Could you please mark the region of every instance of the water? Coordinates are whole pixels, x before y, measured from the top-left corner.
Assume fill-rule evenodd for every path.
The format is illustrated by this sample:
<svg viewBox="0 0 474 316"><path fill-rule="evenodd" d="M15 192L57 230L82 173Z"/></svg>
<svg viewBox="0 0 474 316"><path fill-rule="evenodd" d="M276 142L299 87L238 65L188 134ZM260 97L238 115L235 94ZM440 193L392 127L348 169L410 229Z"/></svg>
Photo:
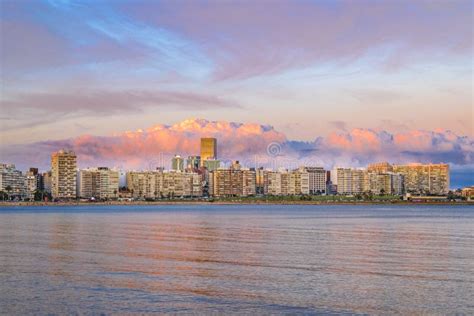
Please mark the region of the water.
<svg viewBox="0 0 474 316"><path fill-rule="evenodd" d="M8 207L0 208L0 314L141 313L155 312L170 313L227 313L386 314L474 314L474 206L247 206L163 206Z"/></svg>

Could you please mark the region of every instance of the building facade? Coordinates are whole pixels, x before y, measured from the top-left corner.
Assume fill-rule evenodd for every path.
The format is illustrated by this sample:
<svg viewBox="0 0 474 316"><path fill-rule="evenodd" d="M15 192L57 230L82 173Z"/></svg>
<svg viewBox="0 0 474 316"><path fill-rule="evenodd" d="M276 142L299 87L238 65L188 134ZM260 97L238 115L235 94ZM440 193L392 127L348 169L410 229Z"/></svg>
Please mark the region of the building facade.
<svg viewBox="0 0 474 316"><path fill-rule="evenodd" d="M21 199L25 197L26 193L25 178L21 171L16 169L15 164L10 164L0 163L0 190L6 193L9 198L16 198Z"/></svg>
<svg viewBox="0 0 474 316"><path fill-rule="evenodd" d="M35 193L38 189L37 170L36 171L36 175L34 170L32 171L31 170L26 172L24 177L25 183L25 197L29 199L30 200L34 200Z"/></svg>
<svg viewBox="0 0 474 316"><path fill-rule="evenodd" d="M404 192L404 179L402 174L390 172L383 173L369 172L368 175L369 187L369 191L375 194L402 195Z"/></svg>
<svg viewBox="0 0 474 316"><path fill-rule="evenodd" d="M369 185L368 172L362 169L342 168L335 168L331 173L331 182L337 186L337 194L347 195L360 194L369 191Z"/></svg>
<svg viewBox="0 0 474 316"><path fill-rule="evenodd" d="M269 180L268 176L270 171L266 170L262 168L258 168L256 171L256 194L259 195L264 195L268 194L268 190Z"/></svg>
<svg viewBox="0 0 474 316"><path fill-rule="evenodd" d="M217 139L215 138L201 138L201 153L200 151L201 162L208 160L218 159L217 158Z"/></svg>
<svg viewBox="0 0 474 316"><path fill-rule="evenodd" d="M301 167L300 170L304 172L308 173L309 179L309 194L325 194L326 192L326 170L323 169L325 168L319 167Z"/></svg>
<svg viewBox="0 0 474 316"><path fill-rule="evenodd" d="M385 173L393 172L393 167L390 163L386 162L381 162L377 163L373 163L368 165L367 171L371 173L382 173L387 174Z"/></svg>
<svg viewBox="0 0 474 316"><path fill-rule="evenodd" d="M52 175L51 171L47 171L42 174L43 182L43 190L48 193L51 193L52 191Z"/></svg>
<svg viewBox="0 0 474 316"><path fill-rule="evenodd" d="M76 187L77 159L76 154L72 151L60 150L60 151L53 153L51 157L51 193L54 198L65 198L67 199L76 198Z"/></svg>
<svg viewBox="0 0 474 316"><path fill-rule="evenodd" d="M119 190L119 172L105 167L101 167L97 168L92 168L80 170L78 174L78 181L77 189L78 197L85 198L108 199L114 199L118 198Z"/></svg>
<svg viewBox="0 0 474 316"><path fill-rule="evenodd" d="M241 167L237 162L230 168L220 168L211 172L210 171L209 194L216 197L246 196L252 196L256 194L256 174L255 170Z"/></svg>
<svg viewBox="0 0 474 316"><path fill-rule="evenodd" d="M423 194L444 195L449 192L450 182L449 164L408 164L406 165L393 165L393 171L402 174L404 177L405 192L413 194Z"/></svg>
<svg viewBox="0 0 474 316"><path fill-rule="evenodd" d="M154 171L136 171L128 172L126 176L127 187L134 198L154 199L165 198L200 197L203 194L202 185L202 178L200 174L188 172L164 172L160 170Z"/></svg>

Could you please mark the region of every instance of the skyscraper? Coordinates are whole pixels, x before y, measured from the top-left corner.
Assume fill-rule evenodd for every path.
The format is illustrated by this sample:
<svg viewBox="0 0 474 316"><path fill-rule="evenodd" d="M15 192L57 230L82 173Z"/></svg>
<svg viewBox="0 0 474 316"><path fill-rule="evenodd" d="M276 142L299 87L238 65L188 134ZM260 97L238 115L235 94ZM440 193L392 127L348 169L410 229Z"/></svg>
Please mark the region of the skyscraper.
<svg viewBox="0 0 474 316"><path fill-rule="evenodd" d="M215 138L201 138L201 163L203 163L203 161L208 160L217 159L217 139Z"/></svg>
<svg viewBox="0 0 474 316"><path fill-rule="evenodd" d="M51 180L51 191L53 198L76 198L76 154L72 151L59 150L61 151L53 153L51 157L51 171L52 175Z"/></svg>

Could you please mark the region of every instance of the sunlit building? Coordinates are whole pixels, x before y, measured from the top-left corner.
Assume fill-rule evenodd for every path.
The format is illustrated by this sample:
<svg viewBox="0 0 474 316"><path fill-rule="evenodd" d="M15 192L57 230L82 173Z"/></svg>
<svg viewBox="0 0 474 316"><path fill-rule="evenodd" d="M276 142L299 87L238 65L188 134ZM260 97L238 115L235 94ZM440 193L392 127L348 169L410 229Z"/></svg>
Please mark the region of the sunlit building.
<svg viewBox="0 0 474 316"><path fill-rule="evenodd" d="M210 179L209 194L217 197L234 196L252 196L256 194L256 174L255 170L242 167L238 161L235 161L230 168L220 168L211 172L210 175Z"/></svg>
<svg viewBox="0 0 474 316"><path fill-rule="evenodd" d="M309 173L307 173L304 167L303 169L294 170L289 173L288 190L288 195L305 195L309 194Z"/></svg>
<svg viewBox="0 0 474 316"><path fill-rule="evenodd" d="M266 175L267 179L267 193L265 194L277 196L282 195L282 174L281 172L273 171L268 171Z"/></svg>
<svg viewBox="0 0 474 316"><path fill-rule="evenodd" d="M53 198L68 198L66 199L76 198L76 179L77 159L76 155L73 151L61 150L60 151L53 153L51 157L51 191Z"/></svg>
<svg viewBox="0 0 474 316"><path fill-rule="evenodd" d="M217 139L215 138L201 138L201 151L200 155L201 159L201 163L207 160L217 159Z"/></svg>
<svg viewBox="0 0 474 316"><path fill-rule="evenodd" d="M308 173L309 181L309 194L322 194L326 192L326 170L323 169L325 168L319 167L301 167L300 170L305 172Z"/></svg>
<svg viewBox="0 0 474 316"><path fill-rule="evenodd" d="M449 193L450 181L449 164L408 164L406 165L393 165L393 171L402 174L404 177L405 192L413 194L436 194L443 195Z"/></svg>
<svg viewBox="0 0 474 316"><path fill-rule="evenodd" d="M160 170L154 171L132 171L127 173L127 186L129 190L134 198L154 199L161 198L194 197L202 196L202 180L200 174L188 172L164 172Z"/></svg>
<svg viewBox="0 0 474 316"><path fill-rule="evenodd" d="M350 195L363 193L369 190L368 172L362 169L344 168L335 168L331 173L331 182L337 186L337 193Z"/></svg>
<svg viewBox="0 0 474 316"><path fill-rule="evenodd" d="M389 172L383 173L369 172L368 175L369 187L369 191L375 194L383 194L398 195L402 195L404 191L404 186L403 175L397 173Z"/></svg>
<svg viewBox="0 0 474 316"><path fill-rule="evenodd" d="M269 192L268 191L269 179L268 180L269 171L265 170L261 167L256 170L256 194L265 195Z"/></svg>
<svg viewBox="0 0 474 316"><path fill-rule="evenodd" d="M111 170L106 167L101 167L97 168L92 168L80 170L78 173L78 187L77 191L79 197L85 198L108 199L114 199L118 198L119 188L119 172L115 170Z"/></svg>
<svg viewBox="0 0 474 316"><path fill-rule="evenodd" d="M369 164L367 170L368 172L379 173L386 173L393 172L393 167L390 163L386 162L378 162L380 163L375 163Z"/></svg>

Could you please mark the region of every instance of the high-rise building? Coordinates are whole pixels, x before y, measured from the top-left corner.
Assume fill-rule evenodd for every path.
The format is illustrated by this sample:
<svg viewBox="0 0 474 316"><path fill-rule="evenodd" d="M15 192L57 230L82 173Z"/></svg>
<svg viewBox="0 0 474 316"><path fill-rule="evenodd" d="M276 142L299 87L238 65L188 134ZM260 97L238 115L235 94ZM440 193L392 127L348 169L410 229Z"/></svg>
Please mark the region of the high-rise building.
<svg viewBox="0 0 474 316"><path fill-rule="evenodd" d="M43 175L42 174L38 172L38 168L30 168L29 171L30 174L33 174L36 180L36 189L41 191L45 189L44 188Z"/></svg>
<svg viewBox="0 0 474 316"><path fill-rule="evenodd" d="M84 198L109 199L114 199L118 198L119 188L119 172L115 170L111 170L106 167L101 167L97 168L92 168L80 170L78 174L77 196Z"/></svg>
<svg viewBox="0 0 474 316"><path fill-rule="evenodd" d="M37 183L37 176L36 178L37 172L37 168L36 171L36 175L34 169L32 172L30 168L30 171L26 171L24 179L25 179L25 188L26 190L25 195L28 199L33 200L35 195L35 193L38 188Z"/></svg>
<svg viewBox="0 0 474 316"><path fill-rule="evenodd" d="M335 168L331 173L331 182L337 186L337 194L347 194L351 195L354 194L358 194L369 191L368 171L362 169L342 168Z"/></svg>
<svg viewBox="0 0 474 316"><path fill-rule="evenodd" d="M282 195L282 173L275 171L268 171L266 175L267 179L267 193L265 193L269 195L273 195L277 196Z"/></svg>
<svg viewBox="0 0 474 316"><path fill-rule="evenodd" d="M289 173L288 191L288 195L305 195L309 194L309 173L303 168L304 169L294 170Z"/></svg>
<svg viewBox="0 0 474 316"><path fill-rule="evenodd" d="M268 188L269 182L268 178L269 172L268 170L264 170L262 166L256 170L256 194L262 195L266 195L268 192Z"/></svg>
<svg viewBox="0 0 474 316"><path fill-rule="evenodd" d="M242 177L242 173L238 170L234 170L230 168L220 168L211 172L210 171L211 182L212 186L209 193L214 196L218 197L233 196L242 196L242 183L243 185Z"/></svg>
<svg viewBox="0 0 474 316"><path fill-rule="evenodd" d="M172 164L172 168L171 169L175 171L179 171L184 172L184 158L178 155L175 155L172 159L171 166Z"/></svg>
<svg viewBox="0 0 474 316"><path fill-rule="evenodd" d="M201 153L200 155L201 159L201 163L202 163L207 160L217 159L217 139L215 138L201 138Z"/></svg>
<svg viewBox="0 0 474 316"><path fill-rule="evenodd" d="M51 171L48 171L42 174L43 182L43 190L48 193L51 193L52 191L52 175Z"/></svg>
<svg viewBox="0 0 474 316"><path fill-rule="evenodd" d="M256 172L254 169L242 168L240 170L242 173L242 183L243 181L242 188L242 195L245 196L252 196L256 195Z"/></svg>
<svg viewBox="0 0 474 316"><path fill-rule="evenodd" d="M369 172L368 175L369 191L375 194L383 194L398 195L402 195L404 190L404 186L403 175L396 173L391 172L383 173Z"/></svg>
<svg viewBox="0 0 474 316"><path fill-rule="evenodd" d="M76 154L72 151L60 150L60 151L53 153L51 157L51 191L53 198L76 198L76 171L77 165L76 158L77 160Z"/></svg>
<svg viewBox="0 0 474 316"><path fill-rule="evenodd" d="M285 196L290 194L290 177L289 173L285 170L283 171L279 171L280 174L281 192L280 194Z"/></svg>
<svg viewBox="0 0 474 316"><path fill-rule="evenodd" d="M309 194L322 194L326 193L326 170L323 169L325 168L319 167L301 167L300 170L308 173L309 179Z"/></svg>
<svg viewBox="0 0 474 316"><path fill-rule="evenodd" d="M404 178L405 191L408 193L417 194L438 194L443 195L449 193L450 181L449 164L423 164L413 163L415 164L399 165L393 165L393 171L402 174Z"/></svg>
<svg viewBox="0 0 474 316"><path fill-rule="evenodd" d="M25 197L26 191L25 182L25 178L21 171L16 169L15 164L10 164L0 163L0 191L4 192L11 198L17 198L21 199L21 198Z"/></svg>
<svg viewBox="0 0 474 316"><path fill-rule="evenodd" d="M232 196L252 196L256 194L256 173L254 169L243 168L238 162L234 162L230 168L220 168L211 172L210 171L209 194L217 197Z"/></svg>
<svg viewBox="0 0 474 316"><path fill-rule="evenodd" d="M201 174L187 172L164 172L160 170L155 171L133 171L127 173L127 186L134 198L144 198L146 199L188 197L198 197L203 195Z"/></svg>

